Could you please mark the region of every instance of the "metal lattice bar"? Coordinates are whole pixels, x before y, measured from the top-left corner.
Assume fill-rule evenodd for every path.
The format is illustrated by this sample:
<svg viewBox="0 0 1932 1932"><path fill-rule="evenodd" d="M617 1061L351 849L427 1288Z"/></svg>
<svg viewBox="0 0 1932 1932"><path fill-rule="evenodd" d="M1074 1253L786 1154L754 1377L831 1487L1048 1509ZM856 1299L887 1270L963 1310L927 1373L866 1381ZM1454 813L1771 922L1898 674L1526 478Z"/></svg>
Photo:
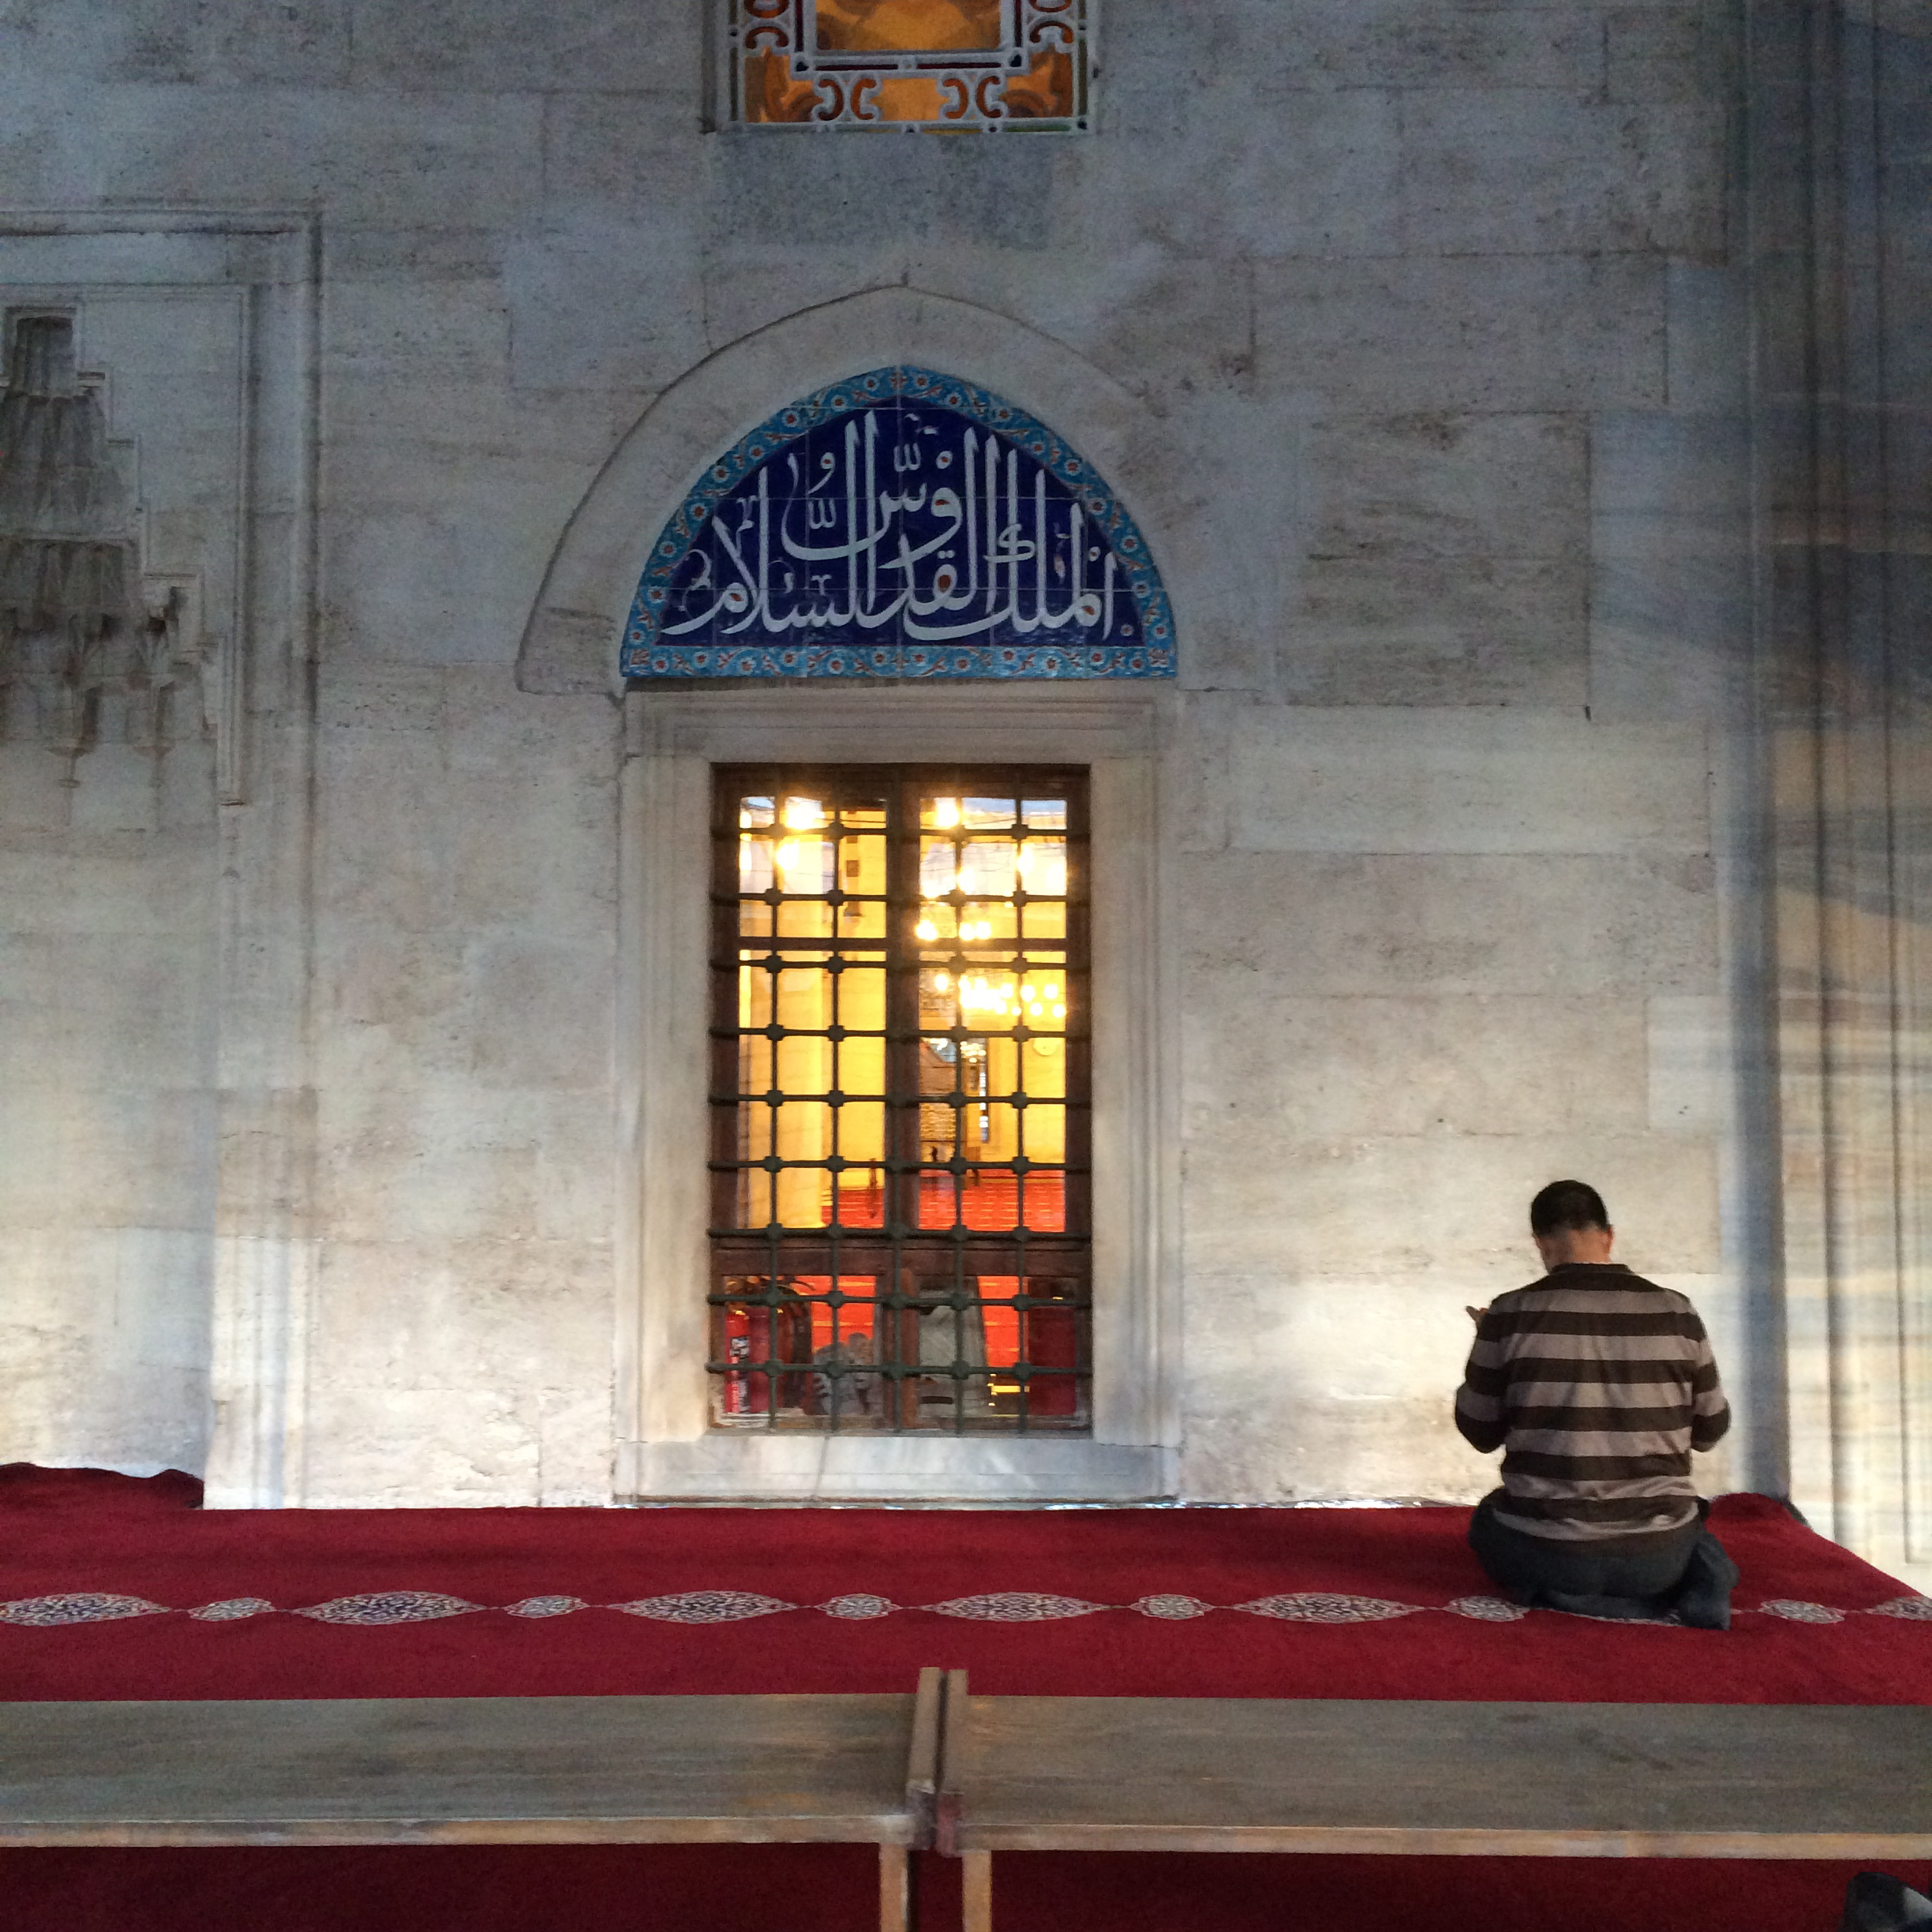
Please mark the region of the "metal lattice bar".
<svg viewBox="0 0 1932 1932"><path fill-rule="evenodd" d="M732 1428L974 1433L1086 1432L1091 1418L1090 1108L1085 782L1077 771L864 768L721 770L716 780L712 907L711 1197L713 1422Z"/></svg>

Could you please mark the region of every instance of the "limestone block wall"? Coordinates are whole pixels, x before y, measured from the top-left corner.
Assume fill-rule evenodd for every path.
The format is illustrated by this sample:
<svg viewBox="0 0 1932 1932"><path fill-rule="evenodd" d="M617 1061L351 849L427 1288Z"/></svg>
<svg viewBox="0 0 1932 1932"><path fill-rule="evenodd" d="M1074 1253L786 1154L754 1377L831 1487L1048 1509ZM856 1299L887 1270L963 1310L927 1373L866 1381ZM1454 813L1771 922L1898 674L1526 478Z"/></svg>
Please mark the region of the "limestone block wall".
<svg viewBox="0 0 1932 1932"><path fill-rule="evenodd" d="M318 736L320 923L316 960L316 1274L308 1357L303 1500L313 1503L599 1502L610 1496L614 1182L612 1022L615 933L613 708L603 699L519 699L499 669L423 664L348 667L324 675Z"/></svg>
<svg viewBox="0 0 1932 1932"><path fill-rule="evenodd" d="M518 650L550 570L627 434L677 410L728 357L739 389L685 409L689 466L638 500L636 556L708 455L820 380L848 304L871 290L927 300L933 356L1034 409L1107 470L1148 534L1174 598L1184 674L1160 724L1160 813L1181 1346L1160 1443L1196 1500L1472 1494L1488 1477L1447 1427L1471 1301L1526 1277L1522 1206L1541 1181L1574 1170L1604 1188L1634 1264L1694 1293L1710 1319L1743 1422L1708 1480L1781 1488L1788 1457L1754 770L1748 251L1736 137L1748 88L1739 21L1702 0L1477 9L1438 0L1267 0L1106 9L1098 134L1042 140L707 132L699 0L454 7L369 0L257 9L32 0L0 29L0 200L54 222L146 206L231 227L298 218L313 237L310 350L268 384L313 412L310 491L291 514L295 618L256 626L244 666L275 786L208 811L228 837L104 826L120 884L54 858L5 912L21 934L24 1093L88 1090L152 1179L124 1215L84 1151L60 1155L29 1114L7 1211L74 1255L106 1241L130 1331L183 1367L128 1395L104 1377L100 1264L21 1262L28 1393L7 1407L0 1454L194 1466L211 1426L222 1500L350 1504L604 1501L612 1496L623 1146L618 796L623 745L599 611L564 610L556 659L519 684ZM57 826L0 805L6 863L84 837L85 783ZM127 1222L201 1243L200 1263L150 1264L111 1233ZM140 927L143 946L49 952L45 934ZM164 1096L189 1089L227 1110L197 1140ZM118 975L140 957L156 989L137 1002ZM1042 392L1056 357L1082 380ZM64 1013L99 1014L81 1048Z"/></svg>
<svg viewBox="0 0 1932 1932"><path fill-rule="evenodd" d="M102 1463L140 1473L200 1464L206 1455L211 1246L215 1160L212 1039L216 858L210 745L194 739L160 754L112 744L91 754L79 783L67 783L69 761L25 737L0 744L0 889L6 924L0 957L0 1241L6 1256L0 1339L8 1363L4 1456L54 1463Z"/></svg>
<svg viewBox="0 0 1932 1932"><path fill-rule="evenodd" d="M1232 709L1205 752L1211 818L1189 831L1182 900L1189 1414L1183 1464L1188 1488L1205 1496L1466 1495L1489 1473L1455 1435L1441 1395L1458 1378L1470 1332L1464 1309L1540 1273L1525 1234L1529 1195L1559 1174L1589 1176L1608 1198L1632 1264L1691 1293L1711 1322L1727 1372L1741 1369L1736 1294L1720 1240L1720 1159L1730 1124L1721 1058L1706 1042L1723 1009L1707 736L1698 726L1617 724L1516 710L1248 705ZM1722 1484L1729 1456L1705 1470Z"/></svg>

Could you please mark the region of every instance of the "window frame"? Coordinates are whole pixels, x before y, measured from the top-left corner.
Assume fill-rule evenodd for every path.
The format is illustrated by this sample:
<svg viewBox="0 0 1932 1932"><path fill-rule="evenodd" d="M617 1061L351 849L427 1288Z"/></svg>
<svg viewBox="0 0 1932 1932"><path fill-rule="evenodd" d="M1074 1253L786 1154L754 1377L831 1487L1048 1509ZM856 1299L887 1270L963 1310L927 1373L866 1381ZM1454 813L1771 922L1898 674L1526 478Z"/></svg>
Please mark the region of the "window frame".
<svg viewBox="0 0 1932 1932"><path fill-rule="evenodd" d="M1099 72L1098 0L999 0L1002 24L999 45L975 49L823 50L804 43L814 37L817 0L706 0L709 125L763 134L835 130L906 134L960 133L1081 136L1095 131L1095 84ZM797 85L817 90L819 99L804 119L754 118L744 98L747 59L781 64ZM1071 98L1067 112L1042 115L1006 112L1002 99L1007 80L1030 78L1035 60L1050 53L1067 62ZM917 76L934 77L944 101L936 119L887 118L878 111L884 88Z"/></svg>
<svg viewBox="0 0 1932 1932"><path fill-rule="evenodd" d="M1170 891L1157 809L1163 784L1159 722L1177 702L1170 689L1054 683L631 689L625 698L618 872L615 1492L620 1500L1144 1500L1176 1493L1180 1409L1178 1044L1174 931L1159 912ZM706 1168L713 766L752 763L1083 766L1088 770L1094 902L1104 911L1093 928L1093 1428L1090 1437L735 1434L708 1428L709 1174Z"/></svg>
<svg viewBox="0 0 1932 1932"><path fill-rule="evenodd" d="M1012 1436L1091 1434L1091 1127L1089 833L1087 769L1076 766L848 764L713 766L710 1108L711 1428ZM967 1224L962 1193L947 1225L930 1222L927 1188L941 1168L960 1184L1011 1173L1024 1199L1033 1144L1023 1131L1007 1160L973 1159L956 1138L960 1088L939 1105L953 1112L943 1163L919 1155L927 1107L920 1046L936 1033L923 1010L919 979L945 942L914 935L923 906L922 850L935 830L921 822L921 795L1026 796L1030 792L1065 797L1068 805L1058 840L1067 860L1058 938L988 942L996 956L1046 953L1063 978L1072 1013L1049 1032L1062 1043L1060 1152L1045 1168L1059 1174L1060 1225L995 1230ZM767 945L770 959L833 957L837 975L876 958L882 976L883 1141L879 1151L880 1224L859 1226L829 1206L824 1226L780 1221L774 1171L768 1220L748 1219L740 1184L778 1154L740 1144L762 1094L778 1091L776 1064L757 1095L746 1089L742 1050L763 1027L747 1027L740 1009L743 966ZM841 808L856 791L875 792L883 808L882 901L877 933L841 931L846 881L833 875L824 938L744 930L739 802L746 795L811 796ZM811 1320L844 1329L848 1279L871 1289L854 1297L878 1366L853 1367L834 1348L824 1362L796 1331L803 1307L787 1285L794 1278L830 1279L828 1300ZM967 1364L969 1314L1004 1306L1017 1316L1020 1336L1051 1335L1054 1346L1034 1364L1026 1343L1005 1381ZM1021 1049L1018 1109L1024 1110L1026 1031L972 1024L956 1011L952 1042L1012 1038ZM835 1123L826 1155L784 1166L836 1176L845 1146ZM1016 1297L983 1301L975 1282L987 1276L1017 1278ZM820 893L786 893L775 880L772 906L818 904ZM831 1116L870 1100L839 1095L833 1081ZM936 1344L955 1354L949 1368L928 1368ZM839 1042L844 1013L835 1003L826 1038ZM732 1365L733 1349L746 1361L757 1336L759 1368ZM940 970L961 971L960 941Z"/></svg>

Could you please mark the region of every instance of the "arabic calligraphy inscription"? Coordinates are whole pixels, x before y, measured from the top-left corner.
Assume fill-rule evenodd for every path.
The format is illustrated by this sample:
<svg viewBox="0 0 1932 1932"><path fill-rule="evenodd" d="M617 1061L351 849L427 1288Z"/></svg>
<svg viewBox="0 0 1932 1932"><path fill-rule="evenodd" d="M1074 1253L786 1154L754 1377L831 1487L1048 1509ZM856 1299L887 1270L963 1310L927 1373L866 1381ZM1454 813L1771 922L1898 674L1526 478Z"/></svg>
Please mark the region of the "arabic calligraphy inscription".
<svg viewBox="0 0 1932 1932"><path fill-rule="evenodd" d="M1081 459L1032 417L969 385L929 371L878 370L823 391L774 417L716 465L661 535L638 590L623 646L623 672L640 678L706 676L1157 677L1174 675L1173 637L1166 601L1138 530Z"/></svg>

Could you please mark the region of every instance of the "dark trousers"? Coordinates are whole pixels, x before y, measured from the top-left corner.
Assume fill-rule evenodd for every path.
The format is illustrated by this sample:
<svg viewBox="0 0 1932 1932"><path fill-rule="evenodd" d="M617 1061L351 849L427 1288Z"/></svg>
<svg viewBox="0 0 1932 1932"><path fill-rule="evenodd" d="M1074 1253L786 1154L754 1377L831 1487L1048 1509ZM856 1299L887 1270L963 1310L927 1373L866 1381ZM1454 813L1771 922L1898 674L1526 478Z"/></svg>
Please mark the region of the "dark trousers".
<svg viewBox="0 0 1932 1932"><path fill-rule="evenodd" d="M1520 1532L1496 1520L1496 1506L1506 1493L1498 1489L1485 1498L1471 1516L1468 1542L1487 1574L1504 1593L1518 1603L1593 1616L1625 1619L1655 1619L1674 1612L1682 1623L1703 1628L1728 1629L1730 1593L1738 1578L1737 1567L1704 1524L1709 1504L1700 1501L1697 1517L1678 1530L1618 1538L1604 1543L1574 1543Z"/></svg>

